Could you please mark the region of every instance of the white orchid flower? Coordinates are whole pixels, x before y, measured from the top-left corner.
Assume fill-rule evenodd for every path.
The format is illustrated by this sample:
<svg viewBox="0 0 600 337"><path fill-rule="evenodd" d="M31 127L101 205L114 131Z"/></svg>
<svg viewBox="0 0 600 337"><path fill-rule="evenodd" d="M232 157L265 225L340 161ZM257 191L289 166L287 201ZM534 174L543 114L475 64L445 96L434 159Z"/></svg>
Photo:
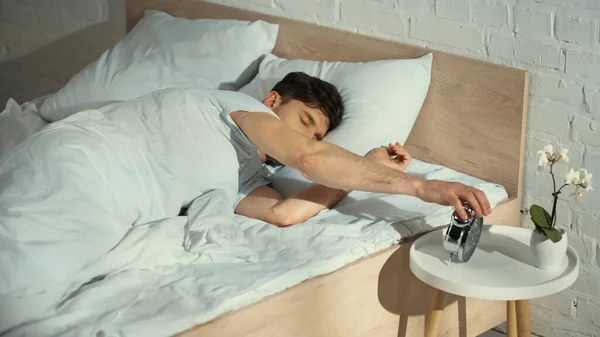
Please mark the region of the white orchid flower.
<svg viewBox="0 0 600 337"><path fill-rule="evenodd" d="M583 194L579 191L580 187L581 186L577 185L575 190L572 195L576 198L583 196L581 195Z"/></svg>
<svg viewBox="0 0 600 337"><path fill-rule="evenodd" d="M544 167L550 163L554 163L560 161L569 162L568 153L568 148L559 145L559 149L555 152L552 144L545 146L542 150L538 151L539 156L538 165L540 167Z"/></svg>
<svg viewBox="0 0 600 337"><path fill-rule="evenodd" d="M545 167L548 163L548 159L546 154L545 152L541 150L542 151L538 151L538 153L540 156L538 161L538 165L541 169L541 167Z"/></svg>
<svg viewBox="0 0 600 337"><path fill-rule="evenodd" d="M580 169L580 180L582 185L589 185L591 182L593 175L594 174L588 173L589 172L585 169Z"/></svg>
<svg viewBox="0 0 600 337"><path fill-rule="evenodd" d="M572 184L576 185L579 184L581 174L573 169L570 169L569 174L568 172L565 178L565 184Z"/></svg>
<svg viewBox="0 0 600 337"><path fill-rule="evenodd" d="M561 148L559 152L559 160L563 161L567 163L569 163L568 152L569 151L568 148L564 147L561 146Z"/></svg>
<svg viewBox="0 0 600 337"><path fill-rule="evenodd" d="M592 185L591 187L591 182L593 175L583 168L578 171L574 171L572 168L566 176L565 184L571 184L576 185L575 191L571 194L577 197L581 197L582 195L580 188L583 188L586 192L593 191Z"/></svg>
<svg viewBox="0 0 600 337"><path fill-rule="evenodd" d="M591 179L592 181L593 174L589 173L586 169L581 169L580 172L580 183L581 187L585 188L586 191L593 191L593 189L591 185Z"/></svg>

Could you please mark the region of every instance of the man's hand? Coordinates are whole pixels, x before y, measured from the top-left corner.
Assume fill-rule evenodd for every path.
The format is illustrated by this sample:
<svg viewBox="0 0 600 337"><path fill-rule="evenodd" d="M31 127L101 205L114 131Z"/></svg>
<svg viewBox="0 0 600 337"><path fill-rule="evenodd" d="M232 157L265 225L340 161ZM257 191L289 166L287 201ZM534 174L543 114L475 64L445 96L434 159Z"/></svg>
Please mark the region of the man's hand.
<svg viewBox="0 0 600 337"><path fill-rule="evenodd" d="M467 219L468 217L462 205L466 200L479 217L488 216L491 212L491 206L483 191L462 184L437 180L429 180L423 182L422 186L417 189L416 197L426 202L436 203L441 205L452 206L456 209L459 216L463 219Z"/></svg>
<svg viewBox="0 0 600 337"><path fill-rule="evenodd" d="M485 195L482 191L459 183L453 183L435 180L425 182L422 188L417 191L417 197L424 201L455 207L459 216L463 219L467 219L467 215L462 205L464 201L468 202L479 217L490 215L491 209L490 205ZM364 156L378 163L402 172L404 172L412 160L410 154L397 142L394 144L373 149Z"/></svg>
<svg viewBox="0 0 600 337"><path fill-rule="evenodd" d="M399 171L404 172L412 160L412 156L397 142L394 144L390 143L387 147L385 146L373 149L366 154L365 157L374 160L378 163Z"/></svg>

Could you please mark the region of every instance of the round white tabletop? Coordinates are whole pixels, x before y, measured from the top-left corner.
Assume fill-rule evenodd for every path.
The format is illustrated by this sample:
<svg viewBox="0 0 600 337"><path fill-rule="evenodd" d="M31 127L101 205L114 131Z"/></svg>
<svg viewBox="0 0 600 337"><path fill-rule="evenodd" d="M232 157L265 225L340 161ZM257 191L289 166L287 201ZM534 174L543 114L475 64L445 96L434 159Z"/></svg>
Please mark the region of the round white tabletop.
<svg viewBox="0 0 600 337"><path fill-rule="evenodd" d="M570 246L559 270L549 271L538 269L534 264L530 251L529 242L532 230L509 226L495 226L485 225L483 230L479 244L471 259L465 263L456 262L455 258L448 266L449 254L443 250L442 242L443 230L434 231L423 236L414 242L410 250L410 268L416 277L428 285L451 294L467 297L492 300L520 300L538 298L556 293L572 285L577 278L579 270L579 256Z"/></svg>

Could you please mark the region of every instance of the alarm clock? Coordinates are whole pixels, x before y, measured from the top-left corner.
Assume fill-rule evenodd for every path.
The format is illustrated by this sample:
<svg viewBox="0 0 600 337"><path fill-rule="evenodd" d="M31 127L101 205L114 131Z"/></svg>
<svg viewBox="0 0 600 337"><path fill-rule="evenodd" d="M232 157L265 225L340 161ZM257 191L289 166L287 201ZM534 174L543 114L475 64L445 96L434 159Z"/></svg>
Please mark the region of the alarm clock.
<svg viewBox="0 0 600 337"><path fill-rule="evenodd" d="M472 256L475 251L481 235L483 224L483 218L477 217L474 210L466 202L463 206L469 218L461 220L456 211L452 213L450 222L443 235L443 249L450 254L450 257L447 264L451 262L453 257L457 258L459 262L467 262Z"/></svg>

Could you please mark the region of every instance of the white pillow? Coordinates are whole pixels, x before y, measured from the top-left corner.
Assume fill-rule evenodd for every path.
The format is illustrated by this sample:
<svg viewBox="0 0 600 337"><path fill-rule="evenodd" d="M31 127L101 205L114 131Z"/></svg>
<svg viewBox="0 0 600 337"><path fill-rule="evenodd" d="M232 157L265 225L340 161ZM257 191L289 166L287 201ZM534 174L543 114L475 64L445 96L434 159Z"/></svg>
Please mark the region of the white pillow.
<svg viewBox="0 0 600 337"><path fill-rule="evenodd" d="M278 25L260 21L253 22L230 20L199 19L195 20L174 17L164 12L147 11L145 16L124 39L75 76L57 93L47 97L40 108L43 117L50 121L58 120L80 110L101 105L106 102L131 100L157 90L172 87L199 86L229 90L237 90L251 80L256 74L261 59L273 49L277 37Z"/></svg>
<svg viewBox="0 0 600 337"><path fill-rule="evenodd" d="M282 59L270 54L261 62L258 75L247 85L239 90L260 100L288 73L300 71L329 82L337 87L344 101L345 111L341 124L324 137L324 141L338 145L359 155L365 155L370 149L398 141L403 145L408 137L426 97L431 77L432 53L416 59L385 60L362 63L324 62ZM300 173L293 169L286 167L278 170L272 177L273 186L281 193L288 195L310 184Z"/></svg>

